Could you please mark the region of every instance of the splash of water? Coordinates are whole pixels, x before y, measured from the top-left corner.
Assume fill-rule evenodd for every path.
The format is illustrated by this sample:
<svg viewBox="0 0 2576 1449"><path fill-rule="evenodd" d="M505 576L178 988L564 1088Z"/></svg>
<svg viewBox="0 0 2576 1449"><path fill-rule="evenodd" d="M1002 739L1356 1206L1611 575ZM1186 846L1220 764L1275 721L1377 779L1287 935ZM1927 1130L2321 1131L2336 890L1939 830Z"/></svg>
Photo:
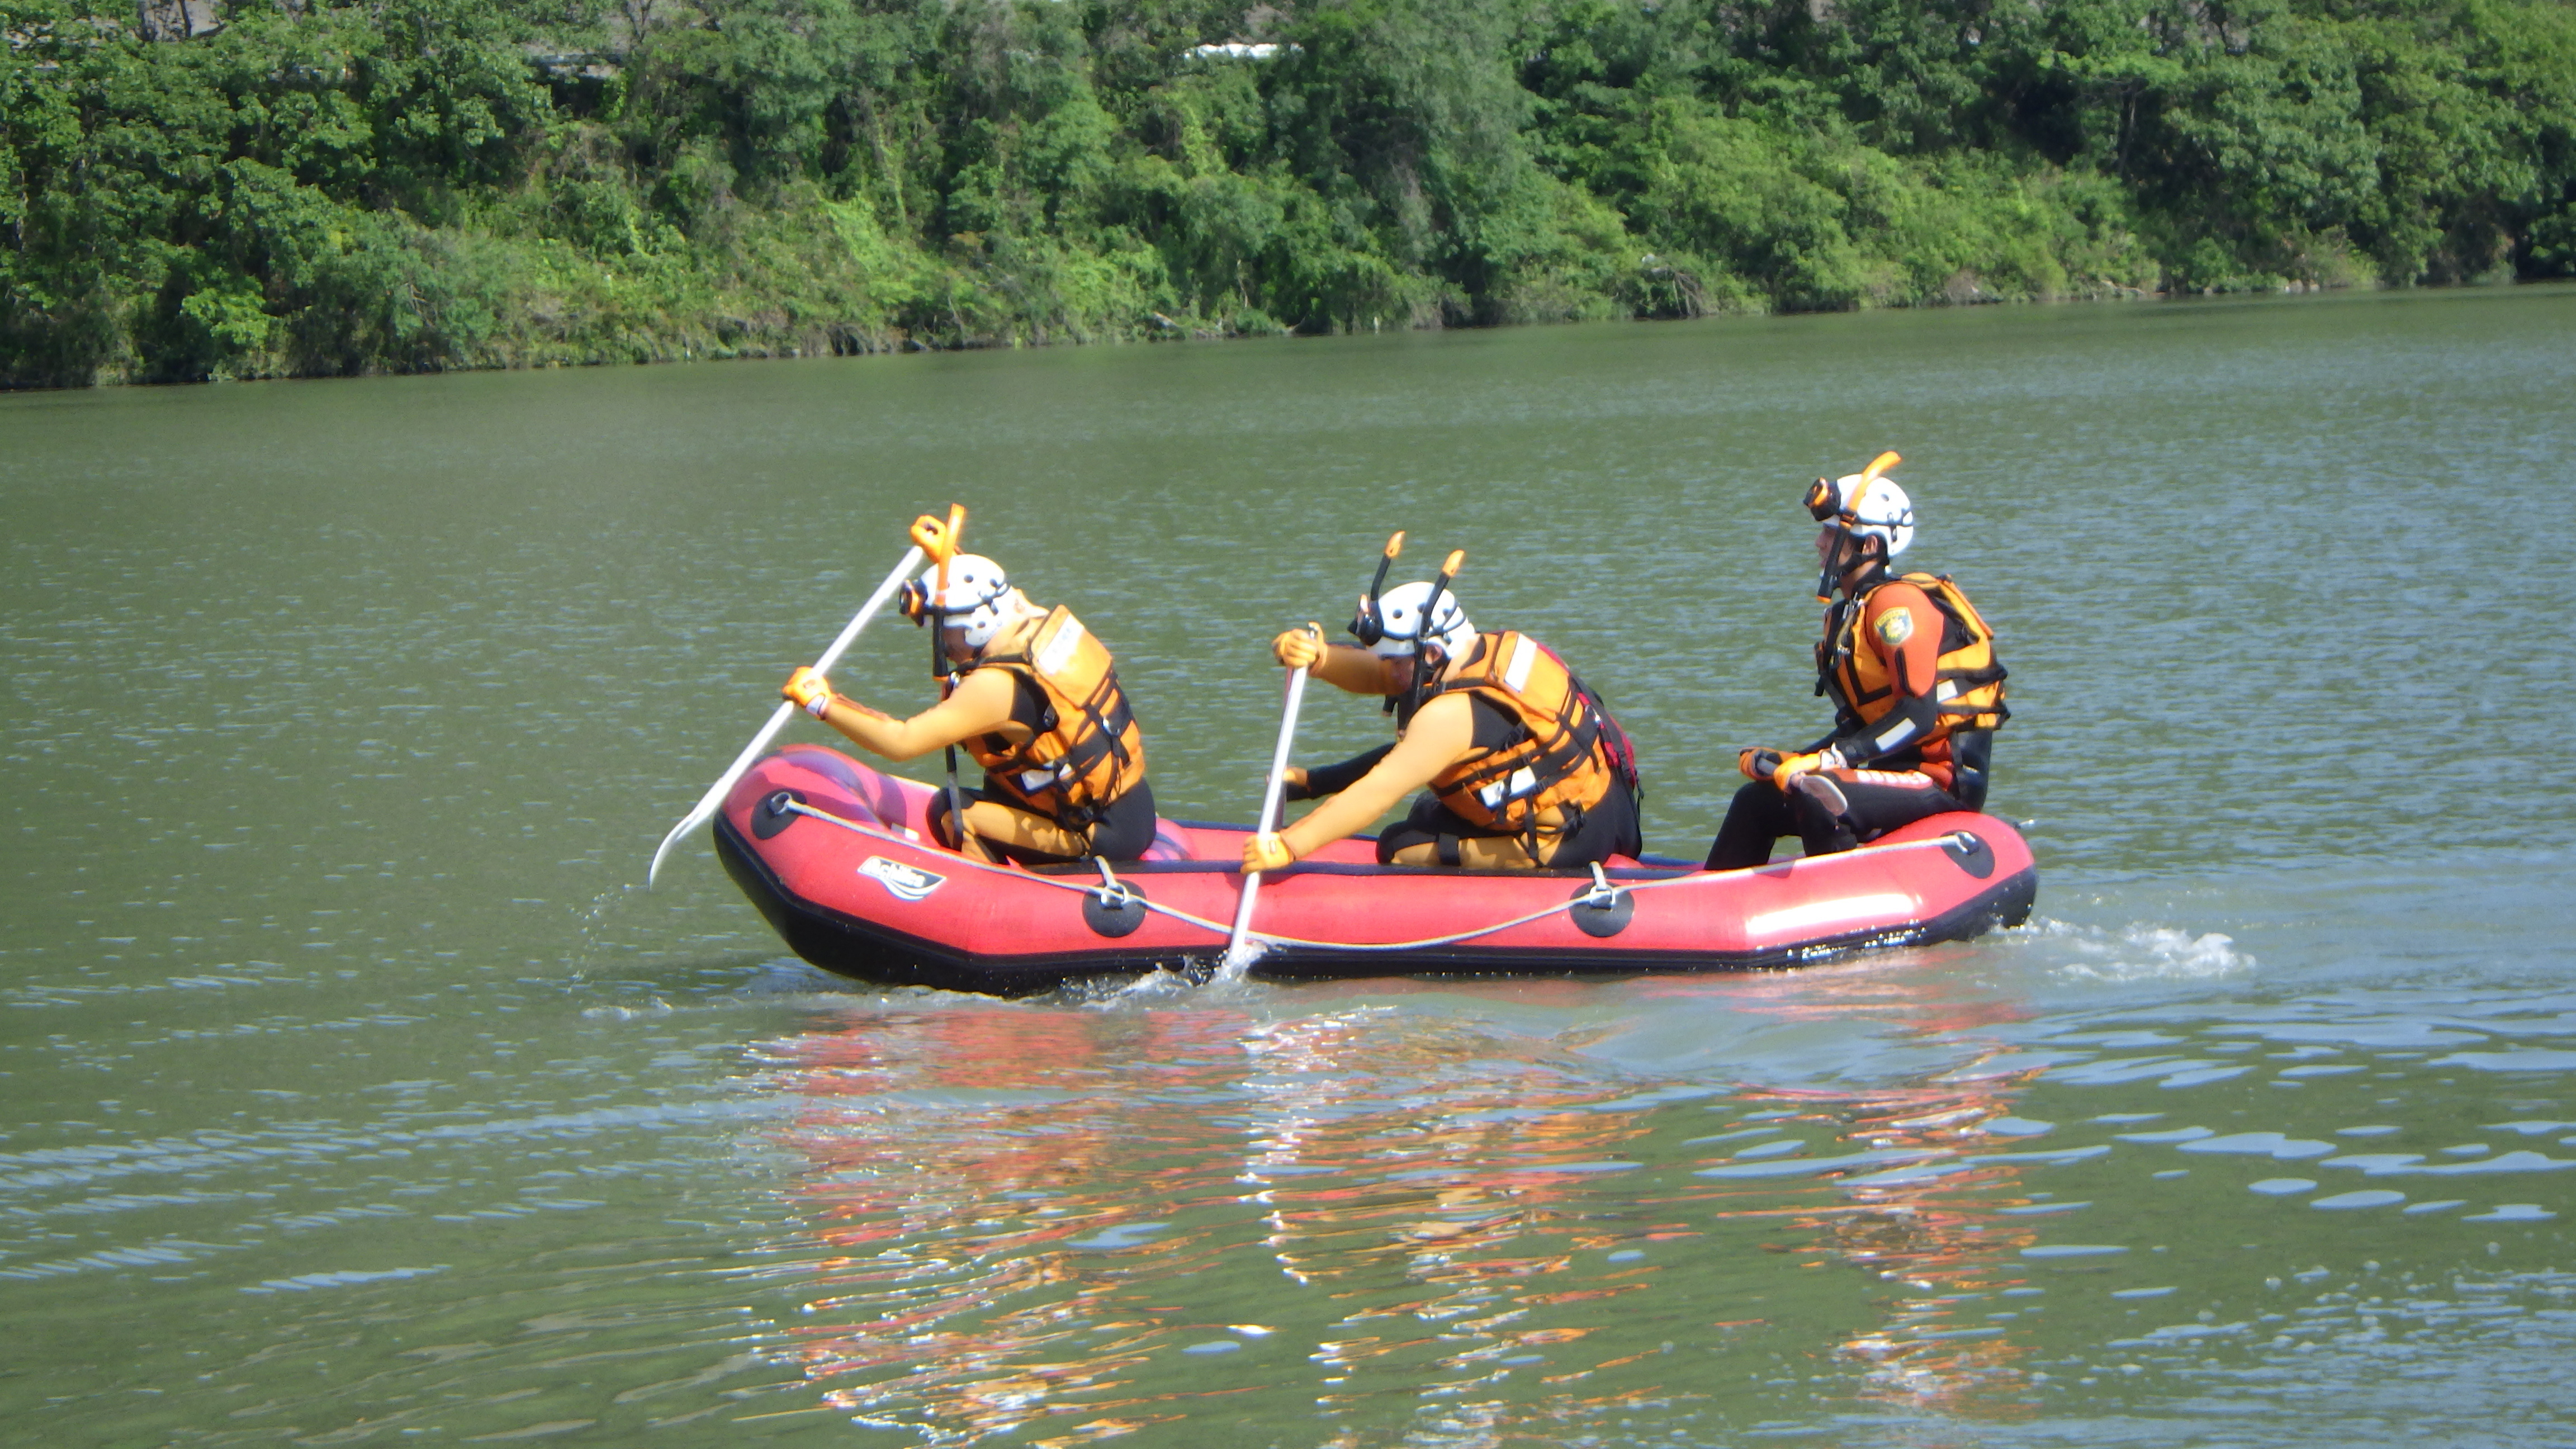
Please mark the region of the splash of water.
<svg viewBox="0 0 2576 1449"><path fill-rule="evenodd" d="M2232 936L2216 932L2195 934L2183 929L2139 923L2113 929L2042 918L2033 922L2029 941L2050 954L2070 957L2051 966L2052 973L2068 979L2114 982L2213 978L2252 969L2257 964L2253 955L2236 949Z"/></svg>
<svg viewBox="0 0 2576 1449"><path fill-rule="evenodd" d="M581 981L590 967L596 963L607 948L606 927L621 906L638 891L639 887L630 883L610 888L595 895L580 914L577 935L570 959L571 979Z"/></svg>

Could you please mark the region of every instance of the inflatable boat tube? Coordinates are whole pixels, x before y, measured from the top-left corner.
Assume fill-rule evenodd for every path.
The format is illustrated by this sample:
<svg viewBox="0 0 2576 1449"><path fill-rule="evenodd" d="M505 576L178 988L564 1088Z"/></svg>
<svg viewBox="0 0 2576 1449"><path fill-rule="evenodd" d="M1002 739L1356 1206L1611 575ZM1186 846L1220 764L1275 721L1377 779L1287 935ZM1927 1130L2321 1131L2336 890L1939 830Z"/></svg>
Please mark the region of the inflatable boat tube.
<svg viewBox="0 0 2576 1449"><path fill-rule="evenodd" d="M2025 841L2007 823L1983 814L1936 815L1851 852L1720 873L1680 863L1626 862L1569 871L1488 871L1377 865L1370 840L1344 840L1264 879L1253 934L1263 947L1251 974L1282 980L1407 975L1579 975L1779 969L1858 951L1966 938L2025 919L2036 897L2037 871ZM815 966L864 981L1013 996L1079 980L1168 969L1205 976L1222 956L1242 881L1236 870L1245 828L1163 822L1146 860L1104 868L1096 863L1031 868L975 862L930 843L923 832L933 787L883 774L830 749L796 745L759 762L734 788L716 820L716 847L727 871L795 953Z"/></svg>

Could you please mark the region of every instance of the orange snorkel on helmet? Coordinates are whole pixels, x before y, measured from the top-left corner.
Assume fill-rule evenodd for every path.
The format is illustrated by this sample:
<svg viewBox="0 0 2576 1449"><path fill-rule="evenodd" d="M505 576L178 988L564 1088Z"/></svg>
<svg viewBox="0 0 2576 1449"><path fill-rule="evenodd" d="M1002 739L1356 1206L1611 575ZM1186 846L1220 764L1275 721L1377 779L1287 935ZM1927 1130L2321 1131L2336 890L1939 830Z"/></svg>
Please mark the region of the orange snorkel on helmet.
<svg viewBox="0 0 2576 1449"><path fill-rule="evenodd" d="M1803 502L1813 518L1834 528L1842 540L1876 536L1885 544L1885 556L1891 559L1911 545L1916 529L1915 515L1906 492L1882 473L1903 461L1893 450L1880 453L1861 473L1834 480L1818 478L1808 487ZM1842 583L1838 567L1840 547L1824 560L1816 590L1819 601L1827 601Z"/></svg>
<svg viewBox="0 0 2576 1449"><path fill-rule="evenodd" d="M911 537L935 562L919 579L905 585L900 596L900 611L918 625L935 625L933 640L934 676L954 673L945 635L954 630L967 650L980 653L1006 621L1005 603L1013 591L1003 567L989 557L961 552L965 508L953 504L946 521L924 514L912 524Z"/></svg>

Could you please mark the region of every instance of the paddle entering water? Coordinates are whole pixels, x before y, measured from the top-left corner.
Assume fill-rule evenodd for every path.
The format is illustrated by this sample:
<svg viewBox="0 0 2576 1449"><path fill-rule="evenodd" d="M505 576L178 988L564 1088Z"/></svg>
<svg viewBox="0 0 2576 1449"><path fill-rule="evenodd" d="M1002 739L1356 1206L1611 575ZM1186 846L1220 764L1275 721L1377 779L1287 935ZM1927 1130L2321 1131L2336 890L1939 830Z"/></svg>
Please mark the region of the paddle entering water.
<svg viewBox="0 0 2576 1449"><path fill-rule="evenodd" d="M790 701L781 703L769 720L687 815L670 830L657 847L648 870L647 889L651 889L672 846L692 830L711 819L734 784L748 770L793 717L799 707ZM827 673L924 558L924 549L916 543L903 557L812 667L818 673ZM914 537L919 540L922 526L916 522Z"/></svg>

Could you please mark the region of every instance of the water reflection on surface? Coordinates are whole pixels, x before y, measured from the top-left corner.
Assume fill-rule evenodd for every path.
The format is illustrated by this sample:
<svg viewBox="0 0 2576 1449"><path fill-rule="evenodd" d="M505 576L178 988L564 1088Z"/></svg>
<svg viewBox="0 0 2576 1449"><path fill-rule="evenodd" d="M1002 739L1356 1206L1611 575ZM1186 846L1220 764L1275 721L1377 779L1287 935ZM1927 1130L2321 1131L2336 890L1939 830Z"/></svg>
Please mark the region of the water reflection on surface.
<svg viewBox="0 0 2576 1449"><path fill-rule="evenodd" d="M1543 984L1326 993L1242 988L1237 1001L1002 1006L942 999L829 1013L759 1049L757 1087L794 1096L792 1196L806 1242L775 1269L802 1306L782 1351L837 1411L932 1442L1076 1443L1174 1425L1175 1442L1257 1424L1291 1442L1493 1443L1609 1435L1641 1413L1675 1433L1725 1436L1761 1425L1938 1422L2009 1437L2072 1413L2126 1413L2199 1382L2228 1384L2248 1412L2288 1411L2329 1371L2366 1393L2372 1344L2424 1367L2497 1354L2496 1319L2519 1323L2518 1354L2576 1338L2567 1280L2521 1258L2566 1202L2562 1159L2514 1144L2576 1127L2544 1116L2505 1121L2475 1092L2459 1105L2493 1126L2371 1125L2356 1094L2424 1093L2423 1066L2511 1071L2550 1047L2479 1051L2499 1038L2576 1032L2576 1015L2526 1000L2259 1005L2191 1021L2169 1012L2034 1014L1917 961L1767 979L1631 982L1616 1012L1551 1033L1520 1030L1538 1012L1600 1008L1599 988ZM1911 1084L1759 1086L1698 1073L1646 1078L1602 1067L1622 1038L1676 1018L1739 1030L1823 1024L1845 1054L1893 1032L1950 1057ZM2327 1183L2283 1187L2284 1162Z"/></svg>

